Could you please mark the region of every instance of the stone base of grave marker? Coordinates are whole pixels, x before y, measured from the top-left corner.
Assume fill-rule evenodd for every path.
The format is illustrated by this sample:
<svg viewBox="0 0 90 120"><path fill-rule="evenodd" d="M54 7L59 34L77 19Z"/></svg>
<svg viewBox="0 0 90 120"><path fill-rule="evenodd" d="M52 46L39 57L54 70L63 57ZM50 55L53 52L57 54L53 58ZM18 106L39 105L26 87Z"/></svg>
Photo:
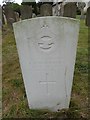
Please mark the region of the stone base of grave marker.
<svg viewBox="0 0 90 120"><path fill-rule="evenodd" d="M50 17L42 17L30 19L14 23L14 32L16 40L20 61L23 77L27 95L29 107L32 109L48 109L54 111L69 107L71 93L73 78L74 69L76 54L77 45L79 30L79 24L78 20L73 19L69 18L59 17L54 16L52 17L48 16Z"/></svg>

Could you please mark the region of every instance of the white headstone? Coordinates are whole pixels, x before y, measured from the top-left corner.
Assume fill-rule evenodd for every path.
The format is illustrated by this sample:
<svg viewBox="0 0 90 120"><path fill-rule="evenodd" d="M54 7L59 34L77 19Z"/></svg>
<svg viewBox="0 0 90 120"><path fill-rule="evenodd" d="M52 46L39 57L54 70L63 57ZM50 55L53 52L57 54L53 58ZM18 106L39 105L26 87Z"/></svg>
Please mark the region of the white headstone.
<svg viewBox="0 0 90 120"><path fill-rule="evenodd" d="M78 20L73 19L69 18L59 17L54 16L50 17L42 17L30 19L14 23L14 32L16 40L20 61L22 72L26 90L29 106L32 109L47 109L47 108L53 111L57 111L58 109L67 108L69 107L70 98L73 79L74 65L75 65L76 51L78 38L79 28L79 24Z"/></svg>

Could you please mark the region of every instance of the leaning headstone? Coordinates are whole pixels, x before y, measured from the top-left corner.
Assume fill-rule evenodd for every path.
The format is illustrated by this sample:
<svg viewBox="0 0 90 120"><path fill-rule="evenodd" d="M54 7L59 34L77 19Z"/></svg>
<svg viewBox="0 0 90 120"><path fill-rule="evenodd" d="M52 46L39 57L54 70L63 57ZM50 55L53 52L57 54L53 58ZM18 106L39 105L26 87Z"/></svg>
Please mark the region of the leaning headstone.
<svg viewBox="0 0 90 120"><path fill-rule="evenodd" d="M32 16L32 6L26 5L22 5L21 8L21 18L22 20L31 18Z"/></svg>
<svg viewBox="0 0 90 120"><path fill-rule="evenodd" d="M66 3L64 6L64 11L63 16L66 17L76 18L76 16L77 6L75 2L68 2L70 3Z"/></svg>
<svg viewBox="0 0 90 120"><path fill-rule="evenodd" d="M90 6L87 10L86 17L86 26L90 27Z"/></svg>
<svg viewBox="0 0 90 120"><path fill-rule="evenodd" d="M71 91L73 79L74 68L76 55L76 51L78 38L79 28L79 24L78 20L76 20L69 18L60 17L52 16L53 17L50 16L46 17L41 17L25 20L27 21L22 21L15 23L14 24L14 32L16 40L20 61L22 72L26 90L29 106L32 109L49 109L53 111L56 111L63 108L67 108L69 107Z"/></svg>

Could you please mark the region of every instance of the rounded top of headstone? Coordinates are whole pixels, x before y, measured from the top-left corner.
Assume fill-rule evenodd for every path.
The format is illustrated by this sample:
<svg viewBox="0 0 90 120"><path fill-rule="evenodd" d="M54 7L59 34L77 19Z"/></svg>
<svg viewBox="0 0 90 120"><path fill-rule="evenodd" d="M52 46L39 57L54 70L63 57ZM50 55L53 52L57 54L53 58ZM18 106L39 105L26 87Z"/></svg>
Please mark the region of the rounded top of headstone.
<svg viewBox="0 0 90 120"><path fill-rule="evenodd" d="M74 25L74 23L78 23L79 25L80 21L80 20L72 18L67 17L63 17L53 16L46 16L48 17L44 16L46 17L36 17L31 19L27 19L13 23L13 26L17 26L15 25L18 24L16 25L21 24L24 22L31 21L31 24L34 20L35 22L38 18L38 20L47 19L53 19L51 20L56 19L61 20L67 22L65 21L69 21L73 23Z"/></svg>

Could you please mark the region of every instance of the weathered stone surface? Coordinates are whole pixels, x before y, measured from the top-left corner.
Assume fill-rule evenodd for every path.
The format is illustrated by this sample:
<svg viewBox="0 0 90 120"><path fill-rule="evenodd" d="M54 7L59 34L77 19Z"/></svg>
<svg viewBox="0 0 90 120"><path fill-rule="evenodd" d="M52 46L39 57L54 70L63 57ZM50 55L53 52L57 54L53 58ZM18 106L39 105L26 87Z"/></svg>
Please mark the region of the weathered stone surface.
<svg viewBox="0 0 90 120"><path fill-rule="evenodd" d="M76 13L77 7L76 3L72 2L70 2L66 4L65 3L63 16L66 17L76 18Z"/></svg>
<svg viewBox="0 0 90 120"><path fill-rule="evenodd" d="M47 3L46 4L42 4L40 8L40 12L41 16L52 16L52 5Z"/></svg>
<svg viewBox="0 0 90 120"><path fill-rule="evenodd" d="M32 6L26 5L22 5L21 10L21 18L22 20L31 18L32 16Z"/></svg>
<svg viewBox="0 0 90 120"><path fill-rule="evenodd" d="M41 17L30 19L23 21L15 23L14 24L14 32L16 40L20 61L22 72L26 90L29 106L30 108L35 109L49 109L53 111L57 111L58 109L67 108L69 107L71 91L72 85L74 68L76 55L77 42L78 38L79 28L79 24L78 20L73 20L69 18L59 17L51 16L53 17L48 16L50 17Z"/></svg>
<svg viewBox="0 0 90 120"><path fill-rule="evenodd" d="M86 17L86 26L90 27L90 6L87 10Z"/></svg>
<svg viewBox="0 0 90 120"><path fill-rule="evenodd" d="M9 5L5 6L4 10L7 21L7 24L12 26L13 23L16 22L15 15L13 9L9 6L7 6Z"/></svg>

